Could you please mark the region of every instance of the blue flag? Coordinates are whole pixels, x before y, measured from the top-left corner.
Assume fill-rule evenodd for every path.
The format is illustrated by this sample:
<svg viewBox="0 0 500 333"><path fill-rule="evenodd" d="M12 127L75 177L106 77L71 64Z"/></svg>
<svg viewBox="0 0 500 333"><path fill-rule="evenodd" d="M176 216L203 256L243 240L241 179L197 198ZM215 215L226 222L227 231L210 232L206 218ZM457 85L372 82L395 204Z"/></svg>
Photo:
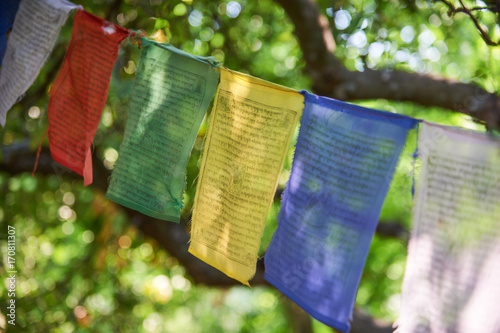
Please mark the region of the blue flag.
<svg viewBox="0 0 500 333"><path fill-rule="evenodd" d="M278 227L265 256L265 279L295 302L316 319L334 328L348 332L357 290L368 250L389 185L409 130L415 127L418 121L409 117L364 108L303 92L305 96L305 106L290 178L282 199L282 206L278 218Z"/></svg>
<svg viewBox="0 0 500 333"><path fill-rule="evenodd" d="M0 1L0 66L2 61L6 48L7 41L6 34L12 27L16 13L18 9L20 0L7 0L3 1Z"/></svg>

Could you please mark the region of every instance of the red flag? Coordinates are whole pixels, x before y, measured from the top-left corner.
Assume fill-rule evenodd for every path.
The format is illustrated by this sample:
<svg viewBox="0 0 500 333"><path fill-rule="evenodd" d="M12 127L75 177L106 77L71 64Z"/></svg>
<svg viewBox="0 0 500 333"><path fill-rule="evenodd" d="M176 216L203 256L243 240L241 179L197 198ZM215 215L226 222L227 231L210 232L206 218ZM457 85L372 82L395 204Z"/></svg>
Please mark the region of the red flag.
<svg viewBox="0 0 500 333"><path fill-rule="evenodd" d="M120 42L130 34L128 30L106 21L81 9L75 15L70 45L67 51L61 68L58 73L51 90L48 111L49 123L48 132L51 155L55 161L83 176L85 186L92 184L92 172L91 145L97 129L107 96L111 74L118 52Z"/></svg>

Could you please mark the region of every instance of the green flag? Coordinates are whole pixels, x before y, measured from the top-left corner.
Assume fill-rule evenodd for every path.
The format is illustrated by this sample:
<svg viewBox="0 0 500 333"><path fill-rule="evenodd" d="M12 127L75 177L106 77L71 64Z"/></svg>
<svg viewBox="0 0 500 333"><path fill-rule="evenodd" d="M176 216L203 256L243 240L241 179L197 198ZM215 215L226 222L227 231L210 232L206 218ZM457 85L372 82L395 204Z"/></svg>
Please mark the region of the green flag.
<svg viewBox="0 0 500 333"><path fill-rule="evenodd" d="M172 46L142 39L142 54L133 89L125 132L119 156L114 169L106 197L122 205L153 217L179 223L183 194L186 184L186 169L189 156L203 118L216 89L219 76L215 61L211 58L196 57L179 50Z"/></svg>

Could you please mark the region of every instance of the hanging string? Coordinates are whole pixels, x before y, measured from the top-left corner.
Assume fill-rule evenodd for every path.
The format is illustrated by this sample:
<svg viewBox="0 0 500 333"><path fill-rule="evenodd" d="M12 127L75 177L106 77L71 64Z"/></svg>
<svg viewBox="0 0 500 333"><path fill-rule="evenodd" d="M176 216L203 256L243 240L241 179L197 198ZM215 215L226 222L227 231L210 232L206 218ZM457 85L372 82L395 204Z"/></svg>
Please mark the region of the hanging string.
<svg viewBox="0 0 500 333"><path fill-rule="evenodd" d="M40 155L42 147L43 142L47 136L48 130L46 130L40 142L39 147L37 151L36 159L33 171L32 172L32 177L34 177L37 168Z"/></svg>
<svg viewBox="0 0 500 333"><path fill-rule="evenodd" d="M130 32L128 39L128 42L132 45L137 46L140 50L141 46L141 38L144 37L148 37L147 33L142 29L138 30L128 29Z"/></svg>

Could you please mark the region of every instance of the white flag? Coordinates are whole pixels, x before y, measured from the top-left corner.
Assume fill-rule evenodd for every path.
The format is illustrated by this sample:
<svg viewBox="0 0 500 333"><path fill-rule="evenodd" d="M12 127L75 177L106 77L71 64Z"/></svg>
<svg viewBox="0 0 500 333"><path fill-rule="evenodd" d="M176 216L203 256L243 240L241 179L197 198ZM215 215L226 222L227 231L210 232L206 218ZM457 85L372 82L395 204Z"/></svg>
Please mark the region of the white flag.
<svg viewBox="0 0 500 333"><path fill-rule="evenodd" d="M406 333L464 333L468 332L500 333L500 313L497 308L500 294L500 142L485 134L432 124L423 123L420 136L419 145L422 161L422 171L413 214L413 228L409 244L407 264L403 286L401 311L397 332Z"/></svg>
<svg viewBox="0 0 500 333"><path fill-rule="evenodd" d="M36 78L45 62L49 56L59 35L60 30L67 18L70 11L80 7L64 0L22 0L19 7L9 39L0 74L0 125L4 126L7 112L29 88Z"/></svg>

